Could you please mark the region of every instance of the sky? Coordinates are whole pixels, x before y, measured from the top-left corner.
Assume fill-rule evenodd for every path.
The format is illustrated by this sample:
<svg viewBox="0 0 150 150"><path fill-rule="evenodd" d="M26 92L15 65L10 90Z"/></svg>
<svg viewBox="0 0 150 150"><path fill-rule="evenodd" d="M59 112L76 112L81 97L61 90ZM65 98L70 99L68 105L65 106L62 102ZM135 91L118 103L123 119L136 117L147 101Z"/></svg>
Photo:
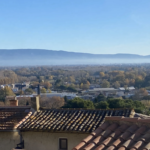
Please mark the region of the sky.
<svg viewBox="0 0 150 150"><path fill-rule="evenodd" d="M128 53L144 55L150 55L150 0L0 0L0 49L24 49L28 48L35 49L61 50L74 52L78 52L98 54L105 54Z"/></svg>

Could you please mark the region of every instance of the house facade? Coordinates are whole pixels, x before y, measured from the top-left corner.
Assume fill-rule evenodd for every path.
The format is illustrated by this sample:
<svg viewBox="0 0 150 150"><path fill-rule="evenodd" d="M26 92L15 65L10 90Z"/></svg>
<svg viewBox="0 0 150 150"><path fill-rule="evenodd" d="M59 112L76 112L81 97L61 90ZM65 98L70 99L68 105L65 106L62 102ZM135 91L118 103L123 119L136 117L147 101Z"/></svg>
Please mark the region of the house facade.
<svg viewBox="0 0 150 150"><path fill-rule="evenodd" d="M0 150L13 150L11 149L17 147L17 144L21 143L22 137L19 130L17 130L18 125L22 123L25 120L31 115L30 108L31 107L21 106L15 106L17 105L17 101L15 100L11 100L10 105L12 106L0 107Z"/></svg>
<svg viewBox="0 0 150 150"><path fill-rule="evenodd" d="M97 129L104 121L106 116L117 116L134 117L134 110L126 109L100 110L78 109L46 109L40 108L39 101L39 97L33 97L31 100L32 104L32 108L28 106L17 106L17 101L12 99L10 107L4 107L0 109L1 118L0 121L0 149L5 150L12 150L12 148L16 149L35 150L70 150L78 144L82 139L86 138L89 134Z"/></svg>
<svg viewBox="0 0 150 150"><path fill-rule="evenodd" d="M21 132L22 135L24 140L24 149L27 150L70 150L77 145L80 141L88 136L88 134L84 133L85 134L77 133L73 133L65 132L67 133L51 132L39 132L29 131L27 132Z"/></svg>
<svg viewBox="0 0 150 150"><path fill-rule="evenodd" d="M142 119L137 117L135 118L121 117L116 116L112 117L107 117L105 118L105 122L93 132L86 137L87 138L82 139L80 143L73 148L72 150L150 150L150 128L149 123L150 125L150 119Z"/></svg>

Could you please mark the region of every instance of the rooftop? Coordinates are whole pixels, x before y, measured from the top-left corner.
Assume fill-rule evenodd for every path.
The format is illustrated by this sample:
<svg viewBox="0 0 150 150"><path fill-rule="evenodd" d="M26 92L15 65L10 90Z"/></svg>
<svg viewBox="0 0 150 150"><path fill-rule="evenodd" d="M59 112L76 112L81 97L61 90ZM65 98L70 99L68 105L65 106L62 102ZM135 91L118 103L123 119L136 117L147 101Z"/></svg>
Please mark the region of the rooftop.
<svg viewBox="0 0 150 150"><path fill-rule="evenodd" d="M37 112L31 116L21 124L18 128L19 129L22 131L31 131L29 130L36 131L42 131L61 132L72 132L89 133L93 131L100 126L103 122L106 116L119 116L132 117L134 114L134 110L128 109L100 110L77 109L76 109L49 109L45 110L41 110Z"/></svg>
<svg viewBox="0 0 150 150"><path fill-rule="evenodd" d="M31 115L30 108L31 107L17 106L9 106L5 107L0 107L0 131L14 130L17 126L18 125L21 123L22 123L22 121L26 119Z"/></svg>
<svg viewBox="0 0 150 150"><path fill-rule="evenodd" d="M102 91L117 91L117 89L111 88L94 88L87 91L89 91L89 92Z"/></svg>
<svg viewBox="0 0 150 150"><path fill-rule="evenodd" d="M87 137L84 139L74 148L71 150L150 150L150 119L142 119L138 118L118 117L114 116L116 117L107 117L105 118L105 122Z"/></svg>

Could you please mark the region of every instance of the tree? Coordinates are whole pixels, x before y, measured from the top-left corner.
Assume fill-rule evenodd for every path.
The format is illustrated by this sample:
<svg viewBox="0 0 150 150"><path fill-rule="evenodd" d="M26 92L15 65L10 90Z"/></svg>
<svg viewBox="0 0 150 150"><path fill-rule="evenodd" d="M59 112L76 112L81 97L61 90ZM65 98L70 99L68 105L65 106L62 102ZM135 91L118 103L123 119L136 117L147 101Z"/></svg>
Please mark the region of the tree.
<svg viewBox="0 0 150 150"><path fill-rule="evenodd" d="M67 90L71 92L77 92L77 90L73 87L69 86L68 88L67 86Z"/></svg>
<svg viewBox="0 0 150 150"><path fill-rule="evenodd" d="M87 81L87 85L90 85L90 83L91 82Z"/></svg>
<svg viewBox="0 0 150 150"><path fill-rule="evenodd" d="M147 96L148 94L147 90L144 88L142 88L138 90L139 95L142 96Z"/></svg>
<svg viewBox="0 0 150 150"><path fill-rule="evenodd" d="M43 96L42 98L41 96L40 103L41 107L46 107L51 109L54 108L58 109L59 108L63 106L64 106L65 100L64 102L64 98L53 96L54 97L49 97Z"/></svg>
<svg viewBox="0 0 150 150"><path fill-rule="evenodd" d="M49 76L49 79L52 80L53 78L53 76Z"/></svg>
<svg viewBox="0 0 150 150"><path fill-rule="evenodd" d="M55 86L59 86L60 85L62 81L60 79L56 80L55 85Z"/></svg>
<svg viewBox="0 0 150 150"><path fill-rule="evenodd" d="M89 85L87 84L83 84L83 87L81 88L85 89L89 89Z"/></svg>
<svg viewBox="0 0 150 150"><path fill-rule="evenodd" d="M145 79L142 84L142 87L149 87L150 85L150 75L149 75L145 77Z"/></svg>
<svg viewBox="0 0 150 150"><path fill-rule="evenodd" d="M15 94L18 95L24 95L24 92L21 90L20 90Z"/></svg>
<svg viewBox="0 0 150 150"><path fill-rule="evenodd" d="M114 79L114 81L122 81L122 83L125 79L125 75L124 74L121 74L117 75Z"/></svg>
<svg viewBox="0 0 150 150"><path fill-rule="evenodd" d="M105 73L104 72L100 72L99 74L102 79L105 75Z"/></svg>
<svg viewBox="0 0 150 150"><path fill-rule="evenodd" d="M119 88L120 87L120 83L117 81L113 84L115 88Z"/></svg>
<svg viewBox="0 0 150 150"><path fill-rule="evenodd" d="M134 100L142 100L143 98L144 97L148 95L148 93L146 89L145 88L141 88L141 89L135 91L134 97L133 95L132 98Z"/></svg>
<svg viewBox="0 0 150 150"><path fill-rule="evenodd" d="M64 101L67 102L68 100L67 96L64 96Z"/></svg>
<svg viewBox="0 0 150 150"><path fill-rule="evenodd" d="M75 81L75 80L74 76L70 76L69 79L70 82L74 83Z"/></svg>
<svg viewBox="0 0 150 150"><path fill-rule="evenodd" d="M58 89L62 90L66 90L68 88L64 85L61 85L57 87Z"/></svg>
<svg viewBox="0 0 150 150"><path fill-rule="evenodd" d="M107 100L106 99L106 97L102 94L101 93L94 99L94 103L98 103L99 102Z"/></svg>
<svg viewBox="0 0 150 150"><path fill-rule="evenodd" d="M67 103L62 107L65 108L83 108L94 109L94 105L92 101L88 100L86 100L79 98L75 98L72 100L68 100Z"/></svg>
<svg viewBox="0 0 150 150"><path fill-rule="evenodd" d="M49 92L47 93L51 93L51 90L50 89L46 90Z"/></svg>
<svg viewBox="0 0 150 150"><path fill-rule="evenodd" d="M148 96L145 96L141 99L144 100L150 100L150 95L146 95Z"/></svg>
<svg viewBox="0 0 150 150"><path fill-rule="evenodd" d="M42 88L41 91L41 93L46 93L46 89L44 88Z"/></svg>
<svg viewBox="0 0 150 150"><path fill-rule="evenodd" d="M129 85L129 81L130 83L129 79L125 79L124 83L125 85Z"/></svg>
<svg viewBox="0 0 150 150"><path fill-rule="evenodd" d="M131 79L135 79L135 74L130 72L128 72L125 74L126 78Z"/></svg>
<svg viewBox="0 0 150 150"><path fill-rule="evenodd" d="M48 82L44 82L43 84L46 89L48 89L52 87L52 86L53 85Z"/></svg>
<svg viewBox="0 0 150 150"><path fill-rule="evenodd" d="M144 85L144 84L143 80L137 79L135 81L135 87L140 88Z"/></svg>
<svg viewBox="0 0 150 150"><path fill-rule="evenodd" d="M81 83L80 86L81 89L83 89L83 83Z"/></svg>
<svg viewBox="0 0 150 150"><path fill-rule="evenodd" d="M33 90L30 88L26 89L25 92L24 90L25 94L30 94L28 95L33 94Z"/></svg>
<svg viewBox="0 0 150 150"><path fill-rule="evenodd" d="M100 102L95 104L95 108L100 109L108 109L109 107L109 105L107 101L102 101Z"/></svg>
<svg viewBox="0 0 150 150"><path fill-rule="evenodd" d="M124 108L125 107L124 100L118 99L110 99L107 101L109 104L109 108Z"/></svg>
<svg viewBox="0 0 150 150"><path fill-rule="evenodd" d="M102 85L101 84L102 88L109 88L110 87L110 83L106 80L103 80Z"/></svg>
<svg viewBox="0 0 150 150"><path fill-rule="evenodd" d="M4 89L2 89L4 88L0 89L0 101L3 101L4 103L6 96L14 96L15 96L15 95L11 89L10 87L6 86L5 85Z"/></svg>

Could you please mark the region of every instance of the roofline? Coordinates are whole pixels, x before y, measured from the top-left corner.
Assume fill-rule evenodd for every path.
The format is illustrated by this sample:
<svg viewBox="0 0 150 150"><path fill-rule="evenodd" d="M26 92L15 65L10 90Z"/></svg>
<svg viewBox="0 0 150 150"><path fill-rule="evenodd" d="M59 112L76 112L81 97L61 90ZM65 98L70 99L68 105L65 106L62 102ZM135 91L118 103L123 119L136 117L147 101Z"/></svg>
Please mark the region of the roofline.
<svg viewBox="0 0 150 150"><path fill-rule="evenodd" d="M136 124L136 125L140 124L145 125L147 124L148 126L150 123L150 119L149 118L145 119L142 119L139 117L132 118L128 117L120 116L113 116L109 117L111 116L106 116L105 119L105 121L112 121L123 122L121 121L125 122L128 122Z"/></svg>
<svg viewBox="0 0 150 150"><path fill-rule="evenodd" d="M31 106L0 106L0 110L2 108L31 108Z"/></svg>
<svg viewBox="0 0 150 150"><path fill-rule="evenodd" d="M41 107L40 108L48 110L122 110L126 109L131 110L134 108L119 108L105 109L95 109L81 108L57 108L59 109L55 108L51 108Z"/></svg>
<svg viewBox="0 0 150 150"><path fill-rule="evenodd" d="M18 131L23 132L44 132L57 133L68 133L75 134L73 133L80 134L87 134L91 133L91 131L87 132L89 131L71 131L67 130L63 131L58 131L54 130L56 131L52 130L40 130L36 129L38 130L34 129L18 129Z"/></svg>
<svg viewBox="0 0 150 150"><path fill-rule="evenodd" d="M0 130L0 132L19 132L19 130L13 129L11 130Z"/></svg>

